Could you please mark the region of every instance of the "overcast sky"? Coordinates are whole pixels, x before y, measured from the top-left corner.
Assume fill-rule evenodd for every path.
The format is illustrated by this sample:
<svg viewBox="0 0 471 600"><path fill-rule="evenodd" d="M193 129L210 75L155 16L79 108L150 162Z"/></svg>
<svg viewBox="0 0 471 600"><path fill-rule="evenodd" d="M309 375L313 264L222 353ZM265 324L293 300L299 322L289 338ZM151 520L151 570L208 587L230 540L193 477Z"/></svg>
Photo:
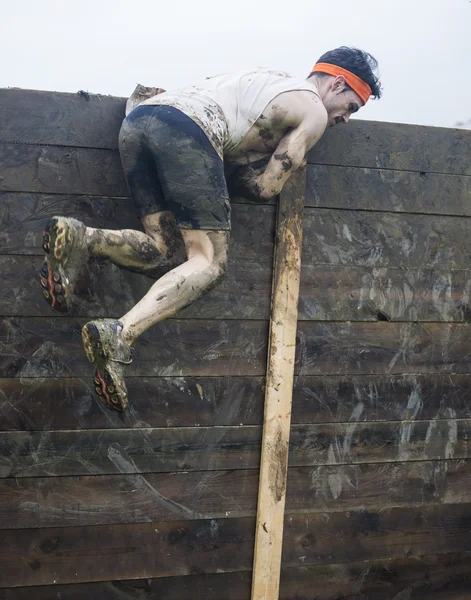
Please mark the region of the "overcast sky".
<svg viewBox="0 0 471 600"><path fill-rule="evenodd" d="M227 71L262 66L288 71L292 75L305 77L321 54L340 45L354 45L370 52L379 60L384 90L383 100L370 102L359 114L359 118L442 126L451 126L471 119L471 0L127 0L22 0L16 3L0 0L2 5L0 24L0 50L2 58L0 86L73 92L83 89L93 93L128 96L137 83L169 89L194 83L205 77Z"/></svg>

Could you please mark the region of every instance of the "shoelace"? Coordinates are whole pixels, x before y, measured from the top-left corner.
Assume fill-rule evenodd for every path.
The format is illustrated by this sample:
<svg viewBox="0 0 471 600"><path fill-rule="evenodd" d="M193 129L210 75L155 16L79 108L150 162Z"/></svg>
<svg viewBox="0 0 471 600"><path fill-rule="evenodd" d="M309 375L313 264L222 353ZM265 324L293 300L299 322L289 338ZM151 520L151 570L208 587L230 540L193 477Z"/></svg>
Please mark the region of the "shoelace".
<svg viewBox="0 0 471 600"><path fill-rule="evenodd" d="M127 361L120 359L110 358L109 360L113 362L116 362L121 364L128 365L132 363L132 357L134 350L133 348L130 348L130 357L129 361Z"/></svg>

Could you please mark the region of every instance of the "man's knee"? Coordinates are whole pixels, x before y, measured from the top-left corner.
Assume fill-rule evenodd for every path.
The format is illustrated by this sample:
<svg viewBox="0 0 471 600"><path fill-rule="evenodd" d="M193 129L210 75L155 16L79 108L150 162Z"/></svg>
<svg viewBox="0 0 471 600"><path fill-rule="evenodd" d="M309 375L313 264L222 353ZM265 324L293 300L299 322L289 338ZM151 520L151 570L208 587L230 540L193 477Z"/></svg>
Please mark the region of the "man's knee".
<svg viewBox="0 0 471 600"><path fill-rule="evenodd" d="M227 269L229 232L225 231L193 230L182 230L182 234L187 248L188 259L199 258L203 260L206 264L205 270L210 279L211 287L215 286L222 280L226 273Z"/></svg>
<svg viewBox="0 0 471 600"><path fill-rule="evenodd" d="M146 215L141 218L144 228L146 234L153 239L158 246L164 259L169 260L175 259L176 263L185 261L185 249L180 230L176 224L173 214L169 211L162 211L162 212Z"/></svg>

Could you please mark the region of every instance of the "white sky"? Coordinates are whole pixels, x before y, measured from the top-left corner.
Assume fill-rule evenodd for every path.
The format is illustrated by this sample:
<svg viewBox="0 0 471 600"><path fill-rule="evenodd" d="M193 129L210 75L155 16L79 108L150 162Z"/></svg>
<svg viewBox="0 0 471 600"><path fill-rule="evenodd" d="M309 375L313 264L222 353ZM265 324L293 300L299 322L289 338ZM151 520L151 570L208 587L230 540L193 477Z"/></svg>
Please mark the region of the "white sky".
<svg viewBox="0 0 471 600"><path fill-rule="evenodd" d="M384 90L383 100L370 102L359 114L359 118L443 126L451 126L471 119L471 1L467 0L137 0L23 0L16 2L0 0L0 51L3 58L0 73L0 86L73 92L83 89L93 93L129 96L137 83L169 89L196 82L204 77L227 71L260 66L284 70L294 75L305 77L321 54L340 45L354 45L370 52L379 60Z"/></svg>

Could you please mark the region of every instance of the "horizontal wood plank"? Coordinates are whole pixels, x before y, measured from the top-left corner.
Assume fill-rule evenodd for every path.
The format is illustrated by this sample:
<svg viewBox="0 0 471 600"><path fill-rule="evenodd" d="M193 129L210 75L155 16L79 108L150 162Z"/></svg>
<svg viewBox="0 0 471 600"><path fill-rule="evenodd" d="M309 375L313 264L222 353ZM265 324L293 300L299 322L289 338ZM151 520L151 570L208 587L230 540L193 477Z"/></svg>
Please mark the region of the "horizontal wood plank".
<svg viewBox="0 0 471 600"><path fill-rule="evenodd" d="M324 374L376 374L459 373L469 372L469 333L468 324L415 323L330 323L300 321L298 328L297 374L303 375Z"/></svg>
<svg viewBox="0 0 471 600"><path fill-rule="evenodd" d="M471 131L462 129L452 129L370 121L363 121L354 119L346 128L335 128L326 132L320 141L309 153L307 162L317 164L416 171L427 173L437 173L461 175L471 175L471 167L467 158L471 141Z"/></svg>
<svg viewBox="0 0 471 600"><path fill-rule="evenodd" d="M321 322L299 321L296 374L303 375L416 374L434 372L445 374L463 374L471 372L470 331L468 323L461 323ZM133 362L127 369L128 376L213 376L222 375L245 376L263 376L267 343L267 322L254 320L194 320L174 319L158 324L138 339ZM36 378L89 376L91 386L93 370L84 353L81 340L81 328L86 320L71 318L29 318L13 317L0 320L0 377L21 377Z"/></svg>
<svg viewBox="0 0 471 600"><path fill-rule="evenodd" d="M72 476L92 474L171 472L176 471L238 469L257 469L260 459L261 429L257 426L220 427L154 428L28 432L8 431L0 433L0 477ZM453 410L448 409L448 419L415 422L412 410L409 419L401 422L358 422L354 413L350 423L301 424L292 426L289 447L289 466L329 465L462 458L467 458L468 452L467 440L471 437L471 419L455 420ZM357 406L357 414L361 414L362 406L360 402Z"/></svg>
<svg viewBox="0 0 471 600"><path fill-rule="evenodd" d="M80 148L61 146L48 146L1 143L0 148L0 163L2 167L2 175L0 181L0 191L34 192L64 194L79 194L105 196L121 196L125 197L129 195L120 161L119 153L115 150Z"/></svg>
<svg viewBox="0 0 471 600"><path fill-rule="evenodd" d="M2 532L3 542L0 552L3 587L26 585L44 585L126 579L138 579L218 572L250 571L253 551L254 517L243 518L149 523L136 525L8 530ZM469 530L471 517L470 504L387 509L380 511L356 511L294 515L287 515L285 519L285 543L283 553L284 567L335 564L387 559L400 559L445 553L470 552Z"/></svg>
<svg viewBox="0 0 471 600"><path fill-rule="evenodd" d="M0 381L0 430L26 430L167 427L230 425L259 425L262 421L264 377L237 377L223 376L198 378L176 377L141 378L127 377L128 392L133 401L132 409L122 414L107 410L96 399L89 380L75 378L20 378L4 379ZM461 414L456 406L456 415ZM301 409L297 415L302 418ZM310 387L306 394L312 393ZM304 404L309 405L309 398ZM312 390L319 388L316 384Z"/></svg>
<svg viewBox="0 0 471 600"><path fill-rule="evenodd" d="M343 600L358 600L359 594L370 600L395 600L407 598L421 598L429 600L468 600L471 581L471 552L421 556L389 560L374 560L365 568L363 561L346 564L283 568L281 572L279 600L312 599L314 581L316 600L332 600L340 595ZM65 600L133 600L144 597L149 600L222 600L230 589L230 600L249 600L252 574L248 571L239 572L217 573L144 580L134 580L17 588L0 590L0 600L50 600L55 597Z"/></svg>
<svg viewBox="0 0 471 600"><path fill-rule="evenodd" d="M35 430L164 427L256 425L262 424L264 377L217 377L166 377L144 378L128 377L126 381L132 402L132 409L121 415L105 409L96 399L87 379L69 378L14 378L0 380L0 430ZM451 413L456 418L471 418L471 377L467 375L424 374L405 376L364 375L356 376L297 376L294 383L292 423L349 422L354 416L356 421L374 421L447 419Z"/></svg>
<svg viewBox="0 0 471 600"><path fill-rule="evenodd" d="M316 265L322 264L352 266L393 267L423 267L453 269L466 269L470 268L471 240L469 233L470 220L462 217L374 212L363 212L347 210L305 208L304 224L303 265Z"/></svg>
<svg viewBox="0 0 471 600"><path fill-rule="evenodd" d="M128 228L142 230L141 223L137 216L130 198L93 197L80 195L72 195L60 194L56 195L15 192L0 192L0 253L5 254L14 254L43 255L42 244L42 234L45 226L50 218L56 215L77 218L83 221L86 225L100 228L117 229L124 229Z"/></svg>
<svg viewBox="0 0 471 600"><path fill-rule="evenodd" d="M255 516L259 473L257 469L235 471L191 471L168 473L105 475L63 477L10 478L0 480L0 529L18 529L61 526L68 527L149 522ZM378 509L401 507L417 507L431 503L452 504L466 504L469 500L469 486L471 482L471 465L469 460L414 461L397 463L372 463L288 468L287 510L292 514L320 511L325 514L341 510ZM114 448L114 457L119 456Z"/></svg>
<svg viewBox="0 0 471 600"><path fill-rule="evenodd" d="M131 200L127 198L107 198L76 195L56 195L24 193L0 193L0 254L22 254L43 256L42 243L42 233L49 219L55 215L61 215L81 219L87 226L110 229L132 229L143 230L140 221L137 217ZM266 206L236 203L232 205L230 251L231 259L243 262L249 261L253 264L271 264L271 260L275 225L275 206Z"/></svg>
<svg viewBox="0 0 471 600"><path fill-rule="evenodd" d="M325 265L315 266L309 265L302 268L298 320L399 321L421 321L468 322L471 318L468 293L471 288L471 270L351 267ZM268 319L271 288L271 267L262 260L258 262L240 262L246 258L235 251L229 261L226 278L205 296L179 313L178 318L249 319ZM104 317L119 317L135 305L151 287L155 279L127 271L109 263L92 260L82 280L77 283L74 312L78 316L91 318ZM0 278L4 292L0 294L0 316L38 316L64 318L64 314L54 312L43 297L38 274L43 263L43 257L9 255L0 257ZM168 269L161 269L152 276L157 277Z"/></svg>
<svg viewBox="0 0 471 600"><path fill-rule="evenodd" d="M462 217L374 212L360 212L349 210L306 208L304 223L303 266L333 265L382 267L441 268L448 270L470 268L471 241L468 234L469 226L467 219ZM88 226L115 228L140 228L129 199L93 198L84 196L0 193L0 254L29 254L42 255L42 231L49 218L57 213L82 219ZM275 207L252 204L233 204L230 257L243 257L257 264L271 259L273 240Z"/></svg>
<svg viewBox="0 0 471 600"><path fill-rule="evenodd" d="M268 323L264 321L214 320L170 320L158 325L139 339L135 356L127 371L129 375L157 374L162 375L261 375L264 369L268 330ZM0 321L0 376L12 377L87 376L92 386L94 370L84 354L81 338L81 328L86 321L82 319L13 318Z"/></svg>
<svg viewBox="0 0 471 600"><path fill-rule="evenodd" d="M202 298L178 314L179 318L213 319L268 319L271 287L271 273L269 265L236 262L236 258L228 264L226 277L222 282ZM163 274L176 264L155 271L152 278L122 269L110 263L93 260L88 263L87 271L75 287L74 312L77 316L92 318L119 318L133 307L149 290L158 276ZM0 293L0 315L9 316L39 316L63 318L64 314L53 311L43 296L43 292L39 282L39 273L44 261L42 257L9 255L0 257L0 281L3 285L4 294ZM454 314L459 318L460 312L455 309Z"/></svg>
<svg viewBox="0 0 471 600"><path fill-rule="evenodd" d="M379 211L471 216L471 180L469 176L449 175L382 169L316 165L310 164L307 169L306 186L306 206L315 207L369 210Z"/></svg>
<svg viewBox="0 0 471 600"><path fill-rule="evenodd" d="M432 321L455 322L468 322L471 317L468 289L471 289L471 270L450 270L444 267L432 268L386 267L364 267L340 265L322 265L308 264L301 269L301 287L299 303L299 320L396 321L409 321L428 322Z"/></svg>
<svg viewBox="0 0 471 600"><path fill-rule="evenodd" d="M118 145L118 134L125 111L125 99L115 97L84 93L63 93L11 88L9 89L0 89L0 103L2 111L2 118L0 128L0 141L28 144L43 144L116 149Z"/></svg>

